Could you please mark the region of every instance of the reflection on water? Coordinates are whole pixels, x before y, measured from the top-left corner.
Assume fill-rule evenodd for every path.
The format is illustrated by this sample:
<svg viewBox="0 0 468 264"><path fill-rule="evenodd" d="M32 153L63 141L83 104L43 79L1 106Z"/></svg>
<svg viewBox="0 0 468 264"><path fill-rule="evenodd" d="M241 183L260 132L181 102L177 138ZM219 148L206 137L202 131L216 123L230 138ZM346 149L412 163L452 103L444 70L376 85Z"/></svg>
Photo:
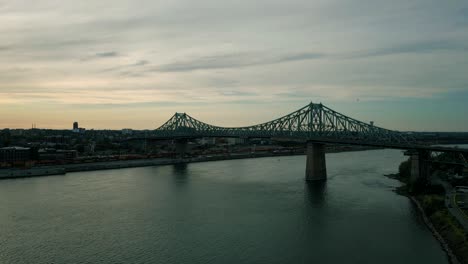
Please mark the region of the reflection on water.
<svg viewBox="0 0 468 264"><path fill-rule="evenodd" d="M187 168L188 164L186 163L178 163L180 164L176 164L172 165L172 171L173 175L172 177L177 186L181 186L185 185L188 181L188 175Z"/></svg>
<svg viewBox="0 0 468 264"><path fill-rule="evenodd" d="M173 169L173 173L180 176L181 175L186 176L187 174L187 168L188 164L186 163L180 163L172 165Z"/></svg>
<svg viewBox="0 0 468 264"><path fill-rule="evenodd" d="M326 193L327 181L305 181L305 194L307 198L308 201L312 207L323 207L324 205L324 201L326 198Z"/></svg>

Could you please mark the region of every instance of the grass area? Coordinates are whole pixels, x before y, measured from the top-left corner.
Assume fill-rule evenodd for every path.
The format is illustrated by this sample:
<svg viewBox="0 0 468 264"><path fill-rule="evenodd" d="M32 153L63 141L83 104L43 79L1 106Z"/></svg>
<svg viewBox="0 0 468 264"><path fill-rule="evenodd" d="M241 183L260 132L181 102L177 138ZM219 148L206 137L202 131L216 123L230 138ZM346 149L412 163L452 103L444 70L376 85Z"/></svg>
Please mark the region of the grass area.
<svg viewBox="0 0 468 264"><path fill-rule="evenodd" d="M468 263L468 242L467 235L464 229L460 224L449 212L445 207L444 202L444 196L436 194L422 194L415 197L421 204L426 214L434 226L449 245L452 250L458 258L461 263Z"/></svg>

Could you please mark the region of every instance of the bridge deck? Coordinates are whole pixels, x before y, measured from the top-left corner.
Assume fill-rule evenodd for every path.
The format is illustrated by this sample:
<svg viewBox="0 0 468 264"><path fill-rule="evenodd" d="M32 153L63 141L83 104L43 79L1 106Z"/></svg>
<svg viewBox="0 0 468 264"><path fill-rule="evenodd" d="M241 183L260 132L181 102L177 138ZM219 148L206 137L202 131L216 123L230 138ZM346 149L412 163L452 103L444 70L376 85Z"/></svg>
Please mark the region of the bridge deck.
<svg viewBox="0 0 468 264"><path fill-rule="evenodd" d="M416 145L392 144L387 143L371 142L362 142L345 140L325 139L313 139L308 141L310 141L319 143L338 144L369 146L396 149L407 150L422 150L438 152L442 152L459 153L468 154L468 149L452 147L435 146L415 144Z"/></svg>

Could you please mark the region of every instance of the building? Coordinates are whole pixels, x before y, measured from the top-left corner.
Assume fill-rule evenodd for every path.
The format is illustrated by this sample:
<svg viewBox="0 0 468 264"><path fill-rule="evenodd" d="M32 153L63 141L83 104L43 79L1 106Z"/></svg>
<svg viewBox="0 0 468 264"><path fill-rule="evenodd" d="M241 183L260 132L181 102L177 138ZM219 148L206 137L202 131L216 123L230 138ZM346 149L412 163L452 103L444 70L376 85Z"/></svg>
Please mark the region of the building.
<svg viewBox="0 0 468 264"><path fill-rule="evenodd" d="M214 145L216 144L215 139L214 137L205 137L198 140L198 141L200 145Z"/></svg>
<svg viewBox="0 0 468 264"><path fill-rule="evenodd" d="M129 135L133 134L133 130L129 128L126 128L122 129L122 134L125 135Z"/></svg>
<svg viewBox="0 0 468 264"><path fill-rule="evenodd" d="M51 136L46 136L45 138L45 142L49 145L65 145L69 143L70 142L70 138L69 136L57 135L53 135Z"/></svg>
<svg viewBox="0 0 468 264"><path fill-rule="evenodd" d="M4 130L0 130L0 147L7 146L10 144L11 140L11 134L9 129L2 129Z"/></svg>
<svg viewBox="0 0 468 264"><path fill-rule="evenodd" d="M30 148L18 147L3 147L5 148L0 148L0 162L11 162L26 161L30 160L31 154L31 150Z"/></svg>
<svg viewBox="0 0 468 264"><path fill-rule="evenodd" d="M31 160L34 155L33 156L32 150L31 148L17 147L3 147L5 148L0 148L0 164L4 165L7 164L9 165L14 164L12 165L19 164L23 164Z"/></svg>
<svg viewBox="0 0 468 264"><path fill-rule="evenodd" d="M73 129L72 130L73 132L78 133L80 132L78 122L75 121L73 124Z"/></svg>
<svg viewBox="0 0 468 264"><path fill-rule="evenodd" d="M76 158L77 156L77 151L75 150L57 150L53 148L44 148L46 149L41 149L38 151L40 160L43 161L48 160L46 161L65 160L71 160Z"/></svg>
<svg viewBox="0 0 468 264"><path fill-rule="evenodd" d="M230 145L234 145L245 144L245 139L243 138L227 138L227 144Z"/></svg>
<svg viewBox="0 0 468 264"><path fill-rule="evenodd" d="M73 124L73 130L71 130L75 133L85 133L83 132L87 129L83 128L80 128L78 124L79 123L75 121Z"/></svg>

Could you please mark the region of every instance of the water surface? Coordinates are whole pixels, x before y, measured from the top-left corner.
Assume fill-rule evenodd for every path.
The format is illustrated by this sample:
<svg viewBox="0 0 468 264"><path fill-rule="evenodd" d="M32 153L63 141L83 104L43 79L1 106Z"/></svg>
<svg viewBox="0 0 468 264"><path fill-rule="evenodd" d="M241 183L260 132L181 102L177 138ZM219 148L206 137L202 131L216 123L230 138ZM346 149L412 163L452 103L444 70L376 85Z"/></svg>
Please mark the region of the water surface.
<svg viewBox="0 0 468 264"><path fill-rule="evenodd" d="M373 150L368 151L327 154L328 182L320 184L306 184L304 180L305 156L278 157L210 162L175 166L167 166L73 173L60 176L5 180L0 181L0 263L251 263L448 263L447 258L437 242L418 216L417 211L408 199L395 194L392 189L400 184L382 175L396 172L400 162L405 158L400 150Z"/></svg>

